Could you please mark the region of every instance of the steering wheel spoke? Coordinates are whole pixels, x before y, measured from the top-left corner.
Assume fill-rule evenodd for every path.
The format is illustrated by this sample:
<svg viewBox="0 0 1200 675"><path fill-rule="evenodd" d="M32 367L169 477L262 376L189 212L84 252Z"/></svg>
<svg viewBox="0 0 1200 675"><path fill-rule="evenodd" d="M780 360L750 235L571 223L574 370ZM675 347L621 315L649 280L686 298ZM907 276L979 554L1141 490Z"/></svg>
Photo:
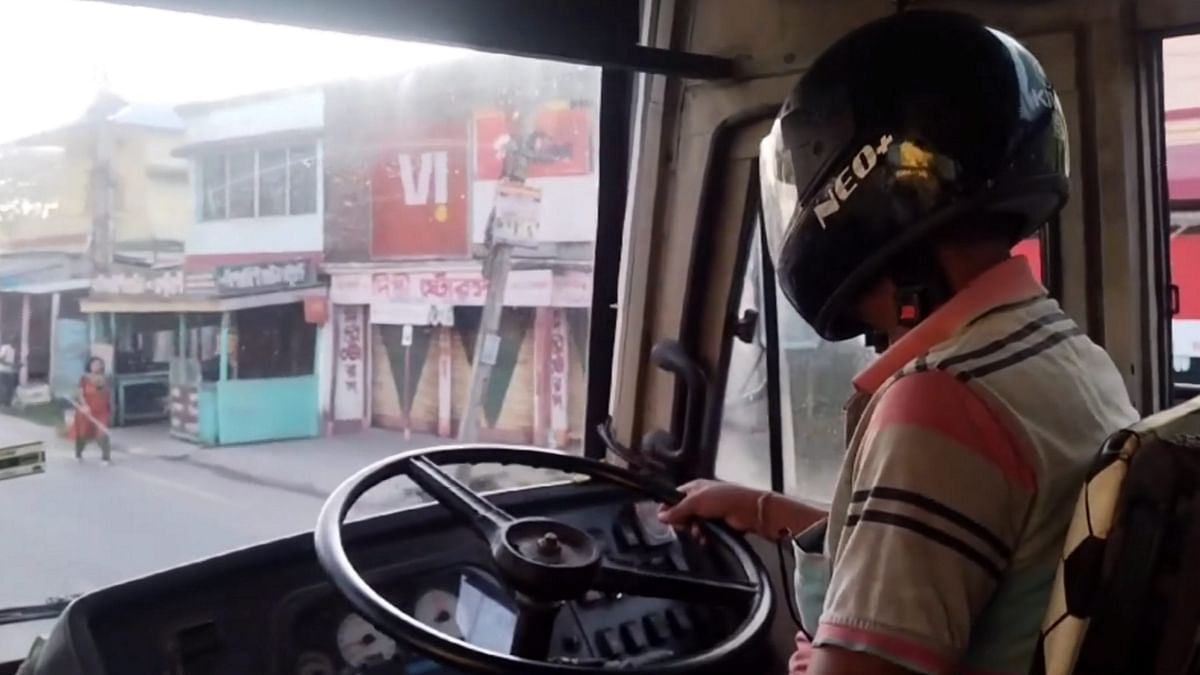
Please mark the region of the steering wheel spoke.
<svg viewBox="0 0 1200 675"><path fill-rule="evenodd" d="M542 603L523 600L519 600L511 652L514 656L541 661L546 660L549 656L555 625L562 603Z"/></svg>
<svg viewBox="0 0 1200 675"><path fill-rule="evenodd" d="M415 456L408 460L406 473L415 484L425 491L439 503L469 523L473 529L490 543L495 541L504 527L514 520L512 516L490 502L444 471L425 456Z"/></svg>
<svg viewBox="0 0 1200 675"><path fill-rule="evenodd" d="M633 595L735 607L744 606L753 600L759 590L752 584L692 577L679 574L640 569L604 558L592 588L598 591Z"/></svg>

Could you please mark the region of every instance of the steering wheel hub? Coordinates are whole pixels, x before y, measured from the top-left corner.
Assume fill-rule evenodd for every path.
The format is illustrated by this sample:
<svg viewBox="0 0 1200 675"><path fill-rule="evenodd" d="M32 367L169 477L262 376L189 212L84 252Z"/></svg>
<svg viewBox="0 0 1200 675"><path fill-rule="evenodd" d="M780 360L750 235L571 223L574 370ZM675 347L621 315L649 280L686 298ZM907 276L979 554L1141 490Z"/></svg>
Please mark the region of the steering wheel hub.
<svg viewBox="0 0 1200 675"><path fill-rule="evenodd" d="M578 597L589 589L595 580L601 561L600 547L586 532L568 524L545 518L516 519L502 530L492 551L497 568L509 583L519 592L542 601L567 600Z"/></svg>

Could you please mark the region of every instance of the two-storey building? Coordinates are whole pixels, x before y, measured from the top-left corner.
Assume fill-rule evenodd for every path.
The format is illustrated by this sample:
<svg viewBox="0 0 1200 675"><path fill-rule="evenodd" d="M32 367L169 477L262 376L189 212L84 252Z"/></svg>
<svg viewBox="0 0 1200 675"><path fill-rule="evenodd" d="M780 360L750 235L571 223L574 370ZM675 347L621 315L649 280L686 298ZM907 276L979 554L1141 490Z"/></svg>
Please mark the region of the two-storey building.
<svg viewBox="0 0 1200 675"><path fill-rule="evenodd" d="M324 111L323 91L318 86L176 107L183 124L184 140L173 152L188 168L191 201L189 222L180 266L168 269L115 268L95 277L83 310L95 316L94 349L109 351L117 364L118 422L169 414L173 434L208 444L232 444L320 435L327 389L319 387L326 293L317 276L323 248L323 201L320 136Z"/></svg>
<svg viewBox="0 0 1200 675"><path fill-rule="evenodd" d="M340 82L326 87L324 153L326 177L325 268L330 277L334 341L332 424L337 431L373 426L455 436L465 408L489 277L485 268L490 221L496 208L522 211L529 230L513 250L497 339L486 348L492 376L482 398L481 439L564 447L581 433L592 257L597 207L597 147L599 75L596 69L503 56L472 55L381 80ZM521 189L502 183L502 165L514 134L524 135L534 148Z"/></svg>

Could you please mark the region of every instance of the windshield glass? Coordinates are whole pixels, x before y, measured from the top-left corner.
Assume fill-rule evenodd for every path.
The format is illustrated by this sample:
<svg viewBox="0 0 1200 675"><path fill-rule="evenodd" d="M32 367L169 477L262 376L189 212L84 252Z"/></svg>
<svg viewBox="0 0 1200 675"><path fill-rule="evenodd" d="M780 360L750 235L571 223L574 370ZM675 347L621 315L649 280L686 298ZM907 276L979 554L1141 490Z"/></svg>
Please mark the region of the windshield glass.
<svg viewBox="0 0 1200 675"><path fill-rule="evenodd" d="M368 463L401 451L463 440L528 444L579 452L582 434L597 199L599 68L134 7L62 0L13 1L0 4L0 23L9 28L0 46L0 80L13 97L0 111L0 478L6 526L0 539L0 607L40 603L312 527L323 500L341 480ZM457 474L479 490L561 478L530 470L479 466ZM423 501L413 484L397 479L367 495L356 516Z"/></svg>

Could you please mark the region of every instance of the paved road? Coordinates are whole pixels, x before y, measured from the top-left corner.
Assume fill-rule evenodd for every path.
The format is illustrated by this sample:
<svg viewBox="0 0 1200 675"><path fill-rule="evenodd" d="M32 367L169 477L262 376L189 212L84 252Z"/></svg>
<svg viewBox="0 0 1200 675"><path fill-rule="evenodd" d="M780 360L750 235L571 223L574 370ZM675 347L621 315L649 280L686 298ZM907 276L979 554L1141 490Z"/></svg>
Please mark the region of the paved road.
<svg viewBox="0 0 1200 675"><path fill-rule="evenodd" d="M401 434L373 429L352 435L208 450L169 438L163 428L143 427L115 430L114 465L104 466L94 445L78 463L69 445L44 428L8 417L0 417L0 444L41 437L47 444L47 473L0 482L0 570L0 607L40 603L48 597L79 593L247 545L311 529L326 496L348 475L374 461L407 449L445 443L441 438L415 435L406 442ZM426 500L406 479L394 479L372 490L351 513L352 519ZM471 473L475 488L506 487L545 481L547 474L485 465Z"/></svg>
<svg viewBox="0 0 1200 675"><path fill-rule="evenodd" d="M164 429L136 428L115 431L117 446L112 467L101 464L98 449L91 447L82 462L76 462L67 443L54 439L49 430L7 417L0 417L0 444L37 437L47 440L47 473L0 482L0 570L0 607L43 602L48 597L83 592L239 547L311 529L324 499L346 476L377 459L406 449L445 442L433 437L415 437L406 443L401 434L374 430L355 435L231 448L203 449L168 438ZM729 427L723 431L718 476L754 485L769 486L765 433ZM425 498L405 480L386 483L367 495L365 504L351 513L359 516L413 503ZM485 479L475 487L513 486L546 480L545 474L518 473L512 467L475 473Z"/></svg>
<svg viewBox="0 0 1200 675"><path fill-rule="evenodd" d="M49 596L81 592L227 550L311 527L321 505L321 498L222 476L199 465L153 457L117 455L117 462L109 468L101 464L96 454L79 464L67 453L51 452L46 474L0 482L0 510L6 523L0 530L0 555L5 572L0 589L0 607L40 601Z"/></svg>
<svg viewBox="0 0 1200 675"><path fill-rule="evenodd" d="M320 439L215 450L200 449L171 439L157 430L145 430L135 437L127 431L110 467L101 463L98 449L91 448L80 463L63 441L48 440L46 474L0 481L0 566L4 571L0 592L0 607L41 602L48 597L82 592L261 541L311 529L326 495L346 476L374 459L417 445L434 443L434 439L416 439L406 444L396 435L368 433L351 440ZM422 500L409 485L386 484L366 496L370 503L352 513L352 517ZM52 439L48 430L0 417L0 440L36 436Z"/></svg>

